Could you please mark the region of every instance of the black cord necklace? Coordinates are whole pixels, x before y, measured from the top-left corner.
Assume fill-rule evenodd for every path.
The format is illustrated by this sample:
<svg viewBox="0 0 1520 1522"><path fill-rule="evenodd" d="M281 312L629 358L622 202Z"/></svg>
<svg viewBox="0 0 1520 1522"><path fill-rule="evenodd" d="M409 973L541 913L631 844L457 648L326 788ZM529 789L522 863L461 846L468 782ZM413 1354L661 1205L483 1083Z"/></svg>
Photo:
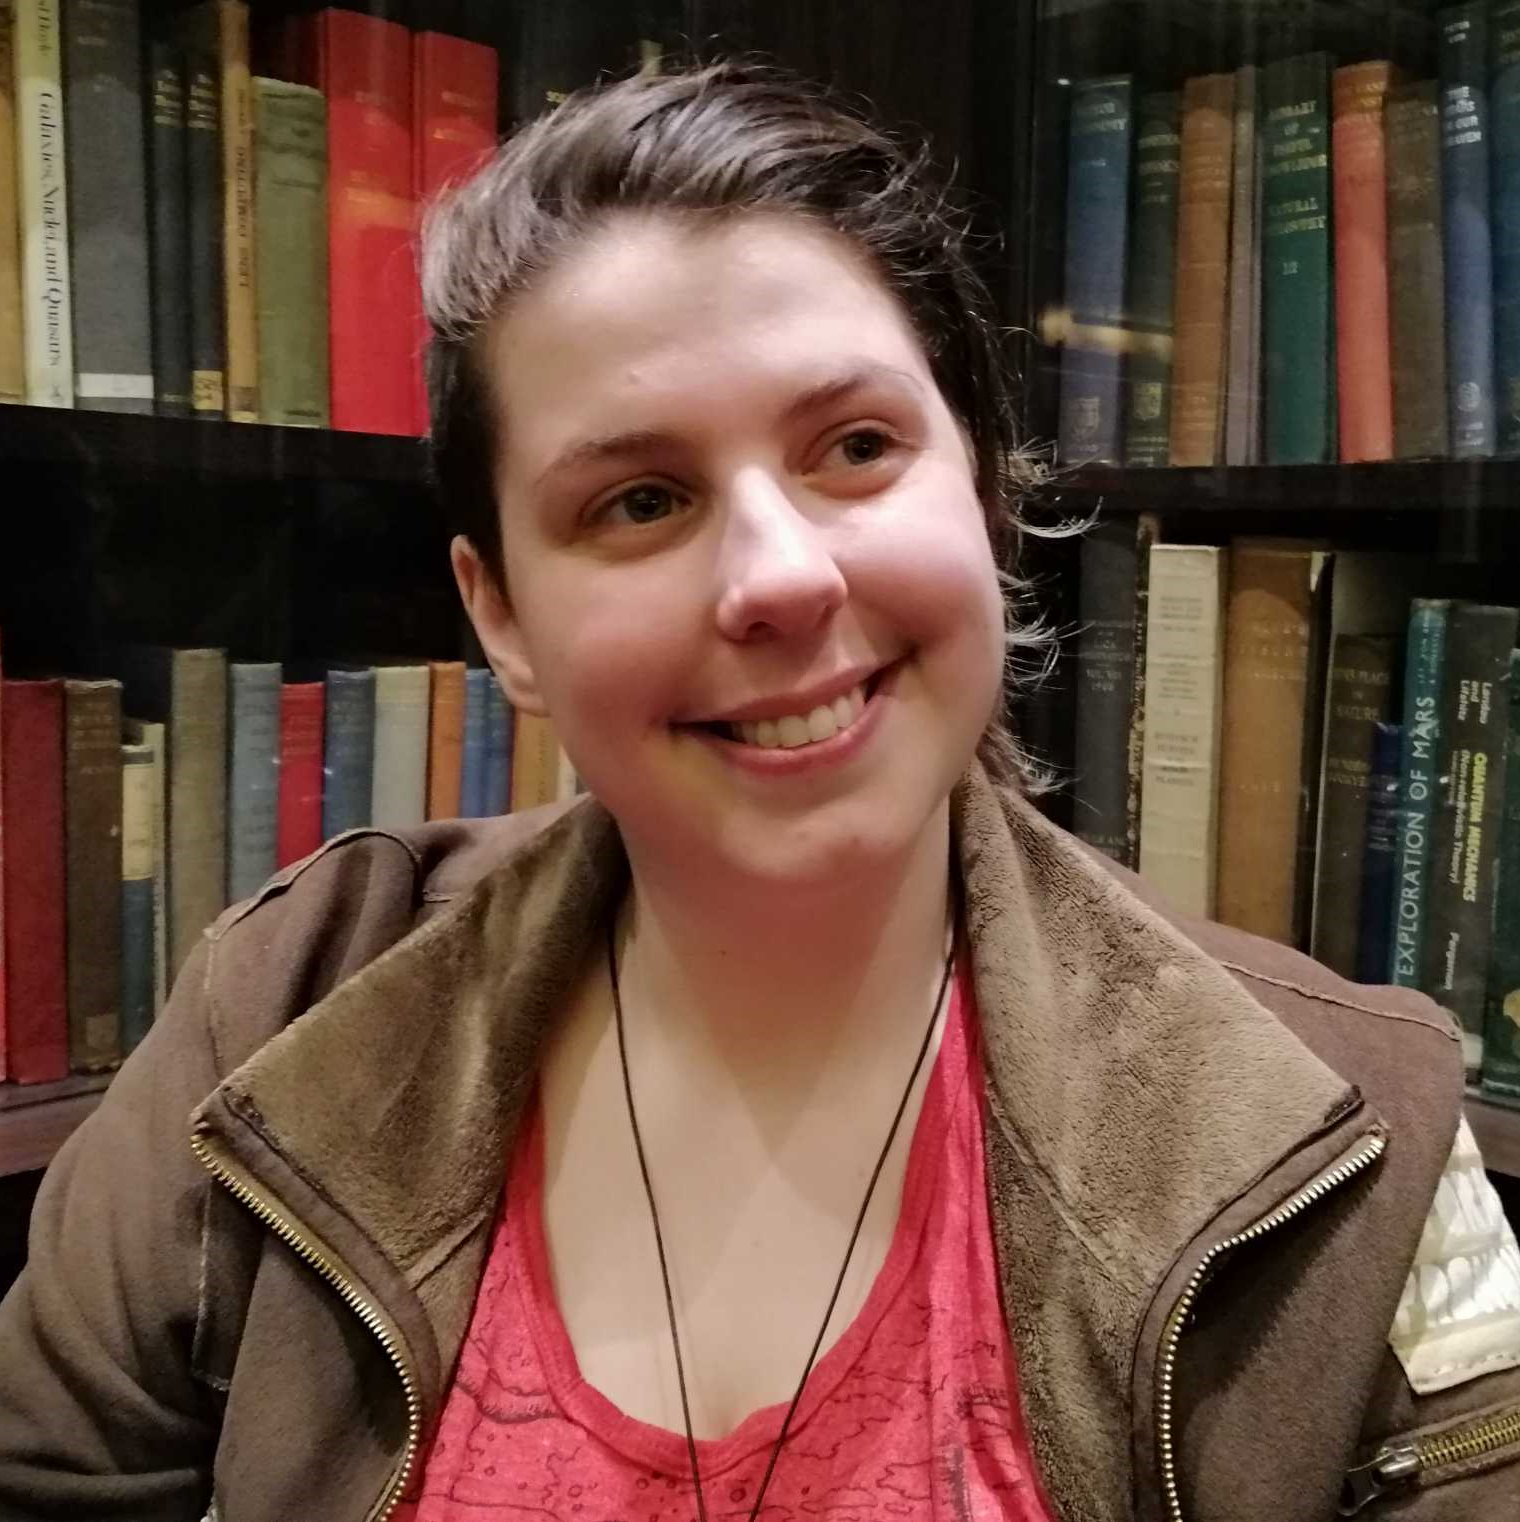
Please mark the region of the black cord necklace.
<svg viewBox="0 0 1520 1522"><path fill-rule="evenodd" d="M959 939L959 917L957 913L944 969L931 1017L885 1142L869 1180L822 1323L785 1416L748 1518L755 1521L841 1292L845 1277L875 1188L893 1144L913 1088L925 1060L953 970ZM609 916L607 932L608 963L626 1102L633 1139L654 1230L673 1347L699 1522L708 1522L699 1469L673 1297L659 1216L636 1113L628 1062L616 956L615 916Z"/></svg>

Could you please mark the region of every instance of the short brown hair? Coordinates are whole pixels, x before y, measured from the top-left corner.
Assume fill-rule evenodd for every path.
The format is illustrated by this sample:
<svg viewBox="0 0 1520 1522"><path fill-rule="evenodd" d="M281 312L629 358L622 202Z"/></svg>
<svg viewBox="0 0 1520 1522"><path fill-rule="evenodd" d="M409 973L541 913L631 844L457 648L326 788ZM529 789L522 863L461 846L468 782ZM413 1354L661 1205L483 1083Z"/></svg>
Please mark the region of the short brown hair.
<svg viewBox="0 0 1520 1522"><path fill-rule="evenodd" d="M1006 597L1010 679L1017 681L1048 661L1049 631L1020 617L1027 588L1013 575L1024 524L1018 508L1032 468L1017 448L1009 374L991 300L966 253L966 222L929 174L927 151L907 152L867 119L776 68L719 61L680 73L647 73L580 91L508 139L475 175L431 207L423 234L422 291L432 334L427 363L433 474L451 532L466 535L505 590L501 528L493 484L499 430L482 338L495 318L567 249L622 211L656 211L715 218L770 211L803 217L844 237L865 256L908 314L945 401L970 439L977 488ZM1039 787L1044 780L998 718L981 742L982 759L1002 779Z"/></svg>

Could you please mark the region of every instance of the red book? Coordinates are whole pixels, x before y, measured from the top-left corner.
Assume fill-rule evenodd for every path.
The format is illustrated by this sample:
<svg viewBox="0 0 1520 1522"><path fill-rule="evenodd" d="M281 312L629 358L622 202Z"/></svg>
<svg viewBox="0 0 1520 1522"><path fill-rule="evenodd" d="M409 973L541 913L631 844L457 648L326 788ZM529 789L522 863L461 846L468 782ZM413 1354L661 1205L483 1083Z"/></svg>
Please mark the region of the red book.
<svg viewBox="0 0 1520 1522"><path fill-rule="evenodd" d="M1373 61L1336 69L1333 84L1332 159L1340 458L1344 462L1389 460L1393 452L1393 417L1386 203L1387 171L1383 106L1393 69L1388 61Z"/></svg>
<svg viewBox="0 0 1520 1522"><path fill-rule="evenodd" d="M468 177L491 153L497 142L498 98L498 55L492 47L436 32L422 31L413 37L414 179L420 210L442 190ZM417 418L414 431L420 435L428 431L428 415L421 360L430 334L421 312L420 290L417 294L418 360L416 375Z"/></svg>
<svg viewBox="0 0 1520 1522"><path fill-rule="evenodd" d="M282 868L311 854L322 841L322 815L325 683L317 681L281 685L277 845L277 866Z"/></svg>
<svg viewBox="0 0 1520 1522"><path fill-rule="evenodd" d="M318 80L328 104L329 186L329 302L332 426L339 430L412 435L416 427L415 271L411 243L415 222L410 33L398 23L335 8L319 12L315 27Z"/></svg>
<svg viewBox="0 0 1520 1522"><path fill-rule="evenodd" d="M8 846L4 862L4 922L7 1023L7 1068L10 1079L22 1083L58 1080L68 1075L68 1036L65 947L64 727L64 688L61 679L34 681L5 680L0 690L3 725L0 729L0 768Z"/></svg>

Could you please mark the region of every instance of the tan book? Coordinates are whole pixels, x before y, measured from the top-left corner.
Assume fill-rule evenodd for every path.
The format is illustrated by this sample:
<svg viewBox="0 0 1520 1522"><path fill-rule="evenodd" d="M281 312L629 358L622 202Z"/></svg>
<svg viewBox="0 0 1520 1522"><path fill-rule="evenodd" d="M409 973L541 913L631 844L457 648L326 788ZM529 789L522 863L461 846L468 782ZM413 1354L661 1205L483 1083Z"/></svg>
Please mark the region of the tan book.
<svg viewBox="0 0 1520 1522"><path fill-rule="evenodd" d="M153 883L153 1012L155 1016L162 1011L168 996L169 946L167 755L166 728L164 724L126 717L123 721L123 734L127 744L149 749L154 758L151 768L153 795L151 800L152 812L154 878Z"/></svg>
<svg viewBox="0 0 1520 1522"><path fill-rule="evenodd" d="M1227 341L1235 79L1231 73L1189 78L1183 91L1176 257L1172 393L1169 458L1172 466L1212 466L1222 459Z"/></svg>
<svg viewBox="0 0 1520 1522"><path fill-rule="evenodd" d="M426 817L430 679L427 665L377 665L375 669L375 705L371 821L376 828L399 829L422 824Z"/></svg>
<svg viewBox="0 0 1520 1522"><path fill-rule="evenodd" d="M465 702L465 663L461 661L431 661L427 802L427 819L457 818L461 811Z"/></svg>
<svg viewBox="0 0 1520 1522"><path fill-rule="evenodd" d="M0 0L0 401L17 402L25 401L25 352L23 343L16 121L15 60L15 0Z"/></svg>
<svg viewBox="0 0 1520 1522"><path fill-rule="evenodd" d="M551 719L519 712L515 713L511 781L511 808L513 812L553 802L560 796L560 746Z"/></svg>
<svg viewBox="0 0 1520 1522"><path fill-rule="evenodd" d="M1330 553L1322 547L1302 542L1243 539L1231 544L1226 621L1216 917L1224 923L1307 950L1322 733Z"/></svg>
<svg viewBox="0 0 1520 1522"><path fill-rule="evenodd" d="M1155 544L1151 547L1147 611L1146 692L1139 870L1176 910L1207 917L1214 913L1215 898L1226 551L1215 546Z"/></svg>

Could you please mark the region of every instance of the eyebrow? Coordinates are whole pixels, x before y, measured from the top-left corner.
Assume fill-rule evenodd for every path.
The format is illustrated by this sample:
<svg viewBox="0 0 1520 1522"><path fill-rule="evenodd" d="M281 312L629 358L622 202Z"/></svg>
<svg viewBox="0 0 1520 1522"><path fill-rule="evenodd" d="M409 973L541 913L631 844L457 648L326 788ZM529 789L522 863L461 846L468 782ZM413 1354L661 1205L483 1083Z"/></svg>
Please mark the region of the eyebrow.
<svg viewBox="0 0 1520 1522"><path fill-rule="evenodd" d="M921 382L909 372L877 361L867 361L803 389L785 408L780 419L783 426L790 425L809 413L835 404L855 393L874 385L884 385L922 396ZM678 435L660 429L633 429L594 436L565 448L539 475L535 484L539 486L558 474L606 462L639 456L678 444Z"/></svg>

